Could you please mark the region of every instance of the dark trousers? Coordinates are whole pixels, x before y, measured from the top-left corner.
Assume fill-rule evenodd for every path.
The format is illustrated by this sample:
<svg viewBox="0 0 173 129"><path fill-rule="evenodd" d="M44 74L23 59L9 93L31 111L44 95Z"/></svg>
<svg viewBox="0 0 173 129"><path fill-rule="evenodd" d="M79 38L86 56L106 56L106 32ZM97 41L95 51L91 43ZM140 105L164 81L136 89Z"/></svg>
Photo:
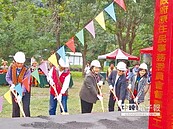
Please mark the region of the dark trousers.
<svg viewBox="0 0 173 129"><path fill-rule="evenodd" d="M89 103L81 99L81 112L84 113L91 113L93 107L93 103Z"/></svg>
<svg viewBox="0 0 173 129"><path fill-rule="evenodd" d="M26 117L30 117L30 93L28 93L27 90L22 98L23 109L26 116ZM20 109L18 103L14 100L16 99L14 95L12 93L12 117L20 117Z"/></svg>
<svg viewBox="0 0 173 129"><path fill-rule="evenodd" d="M110 113L111 112L114 111L114 108L116 100L113 95L114 94L110 93L108 105L108 109ZM120 107L118 107L118 111L121 111ZM124 104L124 100L122 100L122 104ZM122 108L123 108L123 107L122 106Z"/></svg>

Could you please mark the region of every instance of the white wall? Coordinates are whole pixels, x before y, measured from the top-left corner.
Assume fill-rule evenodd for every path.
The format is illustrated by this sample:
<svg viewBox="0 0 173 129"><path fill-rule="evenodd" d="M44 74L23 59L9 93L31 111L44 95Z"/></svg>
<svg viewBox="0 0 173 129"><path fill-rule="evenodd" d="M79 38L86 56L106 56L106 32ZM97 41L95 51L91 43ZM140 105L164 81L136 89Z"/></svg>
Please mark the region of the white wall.
<svg viewBox="0 0 173 129"><path fill-rule="evenodd" d="M78 52L72 53L74 52L66 52L68 57L69 57L70 65L82 65L83 64L82 55L82 54Z"/></svg>

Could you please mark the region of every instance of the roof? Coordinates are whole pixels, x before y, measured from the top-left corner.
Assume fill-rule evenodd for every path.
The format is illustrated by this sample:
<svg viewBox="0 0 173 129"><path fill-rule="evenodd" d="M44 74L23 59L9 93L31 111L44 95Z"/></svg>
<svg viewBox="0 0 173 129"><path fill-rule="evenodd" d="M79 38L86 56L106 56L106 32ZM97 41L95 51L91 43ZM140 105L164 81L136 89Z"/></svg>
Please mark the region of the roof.
<svg viewBox="0 0 173 129"><path fill-rule="evenodd" d="M107 54L98 56L98 59L120 59L135 60L139 60L139 58L135 56L133 56L125 52L120 49L117 49L112 52L108 53Z"/></svg>

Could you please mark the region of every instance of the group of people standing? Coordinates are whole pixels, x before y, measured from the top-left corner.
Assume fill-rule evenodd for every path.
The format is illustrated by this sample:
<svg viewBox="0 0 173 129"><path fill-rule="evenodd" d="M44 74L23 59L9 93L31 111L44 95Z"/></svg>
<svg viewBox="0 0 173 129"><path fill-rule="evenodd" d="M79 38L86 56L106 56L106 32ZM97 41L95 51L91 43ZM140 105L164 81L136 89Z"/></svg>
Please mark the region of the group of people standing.
<svg viewBox="0 0 173 129"><path fill-rule="evenodd" d="M21 109L22 111L26 117L30 117L30 101L31 93L27 90L23 84L23 81L27 76L29 81L28 83L30 83L31 71L29 67L28 67L24 64L26 60L25 55L23 52L17 52L14 56L14 62L8 69L6 76L6 80L10 86L10 88L12 99L12 117L20 117L20 113ZM70 72L68 68L69 68L69 63L68 58L65 62L61 57L58 62L59 66L57 69L54 65L51 65L51 69L50 69L48 74L47 79L50 85L50 93L49 110L49 114L51 115L55 115L56 113L57 101L62 104L61 108L61 112L67 112L67 101L68 95L67 93L70 81ZM15 88L17 84L21 84L22 90L22 95L18 94L15 89ZM20 102L22 102L22 110L21 107Z"/></svg>
<svg viewBox="0 0 173 129"><path fill-rule="evenodd" d="M115 102L117 102L119 111L122 109L122 105L125 99L128 98L130 104L140 103L144 101L144 88L147 84L147 65L144 63L141 64L137 73L128 81L127 81L125 73L127 69L125 62L119 62L116 67L116 69L113 69L107 79L109 86L110 93L108 107L110 111L114 111ZM20 117L20 111L19 102L23 102L23 110L26 116L26 117L30 117L30 98L31 94L26 89L22 82L26 77L31 77L31 73L30 69L26 66L24 64L26 60L24 52L17 52L14 56L14 63L9 67L6 75L6 79L10 86L10 89L12 93L12 107L13 105L12 117ZM67 107L68 91L70 80L69 60L67 58L65 60L61 58L57 61L59 66L58 68L51 64L51 66L47 77L50 87L49 111L49 115L56 115L56 110L58 102L60 105L60 111L63 113L67 113L68 111ZM103 96L100 89L105 83L105 78L100 74L100 70L101 66L99 60L93 60L89 66L89 70L85 77L84 81L79 94L81 103L81 113L92 113L93 104L98 100L103 100ZM22 96L17 93L14 96L15 90L15 86L20 83L22 87ZM126 93L129 93L127 97L126 98Z"/></svg>
<svg viewBox="0 0 173 129"><path fill-rule="evenodd" d="M138 109L139 104L143 102L144 102L145 92L145 88L148 84L149 86L148 79L148 75L147 70L148 72L147 64L143 63L139 65L138 69L134 69L135 71L133 75L128 79L127 79L126 75L127 69L126 64L123 62L119 62L116 67L116 68L113 67L114 65L110 67L109 71L107 73L107 77L106 79L109 85L110 94L109 96L108 109L110 112L115 110L115 105L116 101L118 106L118 111L120 111L125 107L123 106L125 99L129 99L129 105L130 110ZM99 94L99 90L98 86L102 86L103 85L105 80L103 78L100 74L99 71L101 67L100 62L97 60L93 60L91 63L90 67L90 71L86 76L82 87L80 92L81 108L82 113L91 113L92 111L93 104L96 103L97 99L102 101L103 97L102 94Z"/></svg>

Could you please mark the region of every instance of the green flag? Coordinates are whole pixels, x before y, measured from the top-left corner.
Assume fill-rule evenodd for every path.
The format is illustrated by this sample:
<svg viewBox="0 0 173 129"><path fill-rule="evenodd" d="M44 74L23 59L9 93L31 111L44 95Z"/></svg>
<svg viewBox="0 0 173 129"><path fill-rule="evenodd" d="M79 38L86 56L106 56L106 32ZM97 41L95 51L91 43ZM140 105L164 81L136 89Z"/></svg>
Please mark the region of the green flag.
<svg viewBox="0 0 173 129"><path fill-rule="evenodd" d="M31 74L38 82L40 85L40 80L38 70L37 68L36 70L34 70Z"/></svg>

